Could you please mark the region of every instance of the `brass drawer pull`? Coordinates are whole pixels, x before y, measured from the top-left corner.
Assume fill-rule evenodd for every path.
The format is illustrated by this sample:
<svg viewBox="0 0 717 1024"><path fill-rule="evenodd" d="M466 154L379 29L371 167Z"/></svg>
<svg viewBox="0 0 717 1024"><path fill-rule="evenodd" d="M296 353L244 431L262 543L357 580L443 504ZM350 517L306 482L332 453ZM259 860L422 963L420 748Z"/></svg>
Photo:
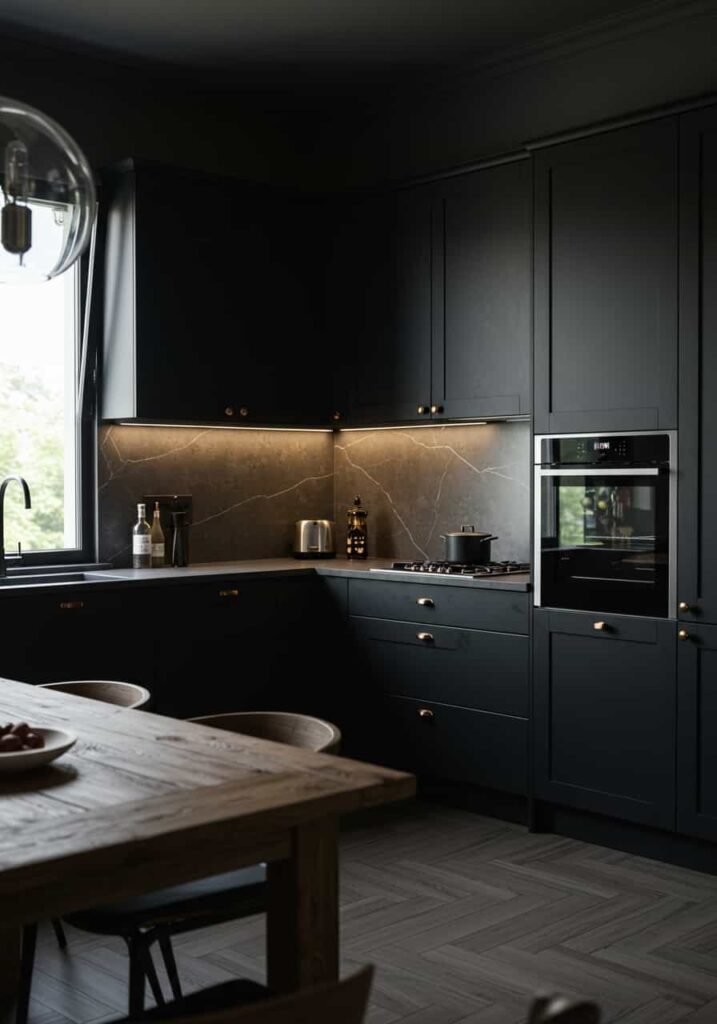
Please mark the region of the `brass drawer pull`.
<svg viewBox="0 0 717 1024"><path fill-rule="evenodd" d="M416 634L418 640L425 642L433 642L434 638L433 634L426 632L420 632Z"/></svg>
<svg viewBox="0 0 717 1024"><path fill-rule="evenodd" d="M427 708L420 708L418 711L418 716L425 720L429 720L434 718L434 712Z"/></svg>
<svg viewBox="0 0 717 1024"><path fill-rule="evenodd" d="M60 602L59 608L63 610L69 610L80 609L84 607L84 602L80 600L75 601L68 601Z"/></svg>
<svg viewBox="0 0 717 1024"><path fill-rule="evenodd" d="M419 597L416 602L418 606L427 607L435 607L434 600L429 597Z"/></svg>
<svg viewBox="0 0 717 1024"><path fill-rule="evenodd" d="M689 612L691 609L689 604L684 601L680 601L678 607L679 611L684 612Z"/></svg>
<svg viewBox="0 0 717 1024"><path fill-rule="evenodd" d="M239 589L229 589L225 590L219 590L219 596L223 598L226 597L235 597L239 596Z"/></svg>
<svg viewBox="0 0 717 1024"><path fill-rule="evenodd" d="M603 621L598 621L593 624L593 630L602 632L608 630L607 624Z"/></svg>
<svg viewBox="0 0 717 1024"><path fill-rule="evenodd" d="M435 404L431 406L430 410L432 414L438 414L443 413L443 406Z"/></svg>
<svg viewBox="0 0 717 1024"><path fill-rule="evenodd" d="M690 635L688 631L682 629L679 630L677 635L679 640L684 641L690 639Z"/></svg>

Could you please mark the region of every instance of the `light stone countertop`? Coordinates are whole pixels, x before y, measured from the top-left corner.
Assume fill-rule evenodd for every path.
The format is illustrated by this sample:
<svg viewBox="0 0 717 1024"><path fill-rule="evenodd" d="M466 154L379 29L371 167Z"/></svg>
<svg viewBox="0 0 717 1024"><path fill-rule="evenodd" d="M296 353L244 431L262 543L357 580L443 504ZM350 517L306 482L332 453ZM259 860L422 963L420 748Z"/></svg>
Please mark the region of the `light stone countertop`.
<svg viewBox="0 0 717 1024"><path fill-rule="evenodd" d="M59 579L54 583L33 582L29 575L27 585L0 588L0 599L8 594L47 591L54 591L57 587L114 586L125 588L133 582L156 583L164 582L178 584L182 582L204 578L244 575L252 576L281 575L297 573L359 578L364 577L402 582L418 582L444 585L525 592L531 590L529 573L492 578L488 577L477 579L463 577L393 572L372 572L375 568L389 569L395 559L369 558L365 560L352 560L340 557L320 559L304 559L285 557L251 560L240 560L193 564L186 567L165 567L160 569L100 568L81 567L90 578L83 580ZM38 569L37 572L52 573L52 568ZM68 567L67 573L75 572L74 567Z"/></svg>

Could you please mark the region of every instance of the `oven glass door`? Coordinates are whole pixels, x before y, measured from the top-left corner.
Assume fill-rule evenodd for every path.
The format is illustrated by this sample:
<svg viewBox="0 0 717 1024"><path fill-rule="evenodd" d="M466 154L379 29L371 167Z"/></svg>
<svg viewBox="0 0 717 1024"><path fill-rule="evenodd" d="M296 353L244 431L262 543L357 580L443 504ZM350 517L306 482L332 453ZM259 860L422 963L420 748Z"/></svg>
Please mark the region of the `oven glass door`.
<svg viewBox="0 0 717 1024"><path fill-rule="evenodd" d="M669 474L665 468L639 469L562 469L540 470L540 604L546 606L665 617L668 613L669 550Z"/></svg>

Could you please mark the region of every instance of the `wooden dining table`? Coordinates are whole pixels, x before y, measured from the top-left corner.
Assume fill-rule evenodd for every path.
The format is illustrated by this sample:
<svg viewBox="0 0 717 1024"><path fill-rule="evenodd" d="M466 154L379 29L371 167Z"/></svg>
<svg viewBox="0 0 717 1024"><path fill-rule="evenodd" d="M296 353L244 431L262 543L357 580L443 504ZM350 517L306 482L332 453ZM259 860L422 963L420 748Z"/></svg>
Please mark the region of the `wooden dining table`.
<svg viewBox="0 0 717 1024"><path fill-rule="evenodd" d="M414 775L326 753L318 753L139 710L132 710L12 680L0 679L0 723L11 721L66 730L78 736L75 745L53 763L19 774L0 773L0 1020L10 1020L18 983L19 948L22 925L256 863L268 864L267 983L271 991L289 991L338 977L339 949L338 876L338 822L342 815L414 796Z"/></svg>

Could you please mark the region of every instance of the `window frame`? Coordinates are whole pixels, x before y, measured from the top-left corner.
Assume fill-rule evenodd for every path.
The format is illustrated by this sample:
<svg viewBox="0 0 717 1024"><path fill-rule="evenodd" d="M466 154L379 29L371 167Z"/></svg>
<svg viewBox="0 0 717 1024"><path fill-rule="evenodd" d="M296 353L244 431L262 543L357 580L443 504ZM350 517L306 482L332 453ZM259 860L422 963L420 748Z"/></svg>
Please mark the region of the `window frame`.
<svg viewBox="0 0 717 1024"><path fill-rule="evenodd" d="M76 383L81 372L83 343L86 345L84 378L75 389L75 428L74 435L76 471L76 524L80 533L79 547L23 551L19 557L12 558L13 551L6 551L8 575L20 575L29 568L65 566L75 568L82 565L97 565L98 540L97 531L98 512L97 505L97 360L100 326L97 314L99 304L97 274L98 227L99 221L96 217L96 226L91 243L77 262L76 315Z"/></svg>

